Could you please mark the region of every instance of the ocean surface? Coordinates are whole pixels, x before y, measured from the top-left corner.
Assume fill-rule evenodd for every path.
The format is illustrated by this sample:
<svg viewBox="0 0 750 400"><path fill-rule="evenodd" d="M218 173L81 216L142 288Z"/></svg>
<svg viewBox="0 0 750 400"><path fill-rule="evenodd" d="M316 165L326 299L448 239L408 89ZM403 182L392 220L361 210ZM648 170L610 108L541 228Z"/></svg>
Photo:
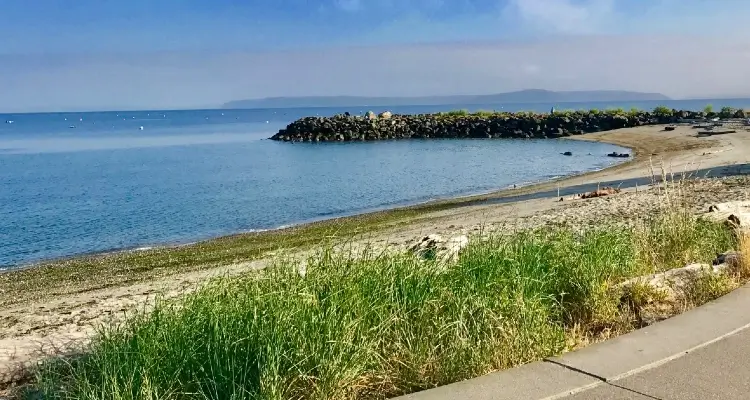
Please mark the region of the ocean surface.
<svg viewBox="0 0 750 400"><path fill-rule="evenodd" d="M560 140L452 140L303 144L279 143L265 139L296 118L309 115L330 115L343 112L362 113L367 107L300 109L143 111L72 113L0 114L0 268L18 266L47 259L119 249L189 242L232 233L261 230L443 198L485 192L608 167L616 160L605 157L606 153L626 150L607 144ZM556 104L557 109L628 107L652 108L660 104L683 109L702 109L708 102L717 107L750 105L750 100L698 100L677 102L613 104ZM399 113L420 113L459 109L531 110L548 111L553 104L394 107L389 110ZM559 155L565 151L573 151L572 158Z"/></svg>

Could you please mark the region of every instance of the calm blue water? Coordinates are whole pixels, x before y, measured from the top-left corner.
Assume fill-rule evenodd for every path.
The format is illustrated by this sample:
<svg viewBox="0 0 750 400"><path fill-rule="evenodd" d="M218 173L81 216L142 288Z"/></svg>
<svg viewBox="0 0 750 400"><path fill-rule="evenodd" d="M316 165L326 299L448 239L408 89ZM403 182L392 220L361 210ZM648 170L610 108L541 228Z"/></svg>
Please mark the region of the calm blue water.
<svg viewBox="0 0 750 400"><path fill-rule="evenodd" d="M458 195L476 193L605 167L614 161L604 155L619 148L605 144L556 140L527 141L505 140L459 140L324 144L290 144L264 140L291 121L305 115L326 115L359 109L288 109L284 110L214 110L28 114L0 115L0 266L12 266L62 256L158 244L187 242L232 233L262 229ZM394 112L413 113L454 109L458 106L396 107ZM552 105L525 105L515 108L505 104L504 109L548 110ZM459 107L473 109L498 109L502 106L479 105ZM606 106L583 104L557 108L586 108ZM574 151L573 158L559 155L563 151ZM707 102L702 101L689 108L701 109ZM717 107L724 105L719 101L711 102ZM654 107L648 105L612 105Z"/></svg>

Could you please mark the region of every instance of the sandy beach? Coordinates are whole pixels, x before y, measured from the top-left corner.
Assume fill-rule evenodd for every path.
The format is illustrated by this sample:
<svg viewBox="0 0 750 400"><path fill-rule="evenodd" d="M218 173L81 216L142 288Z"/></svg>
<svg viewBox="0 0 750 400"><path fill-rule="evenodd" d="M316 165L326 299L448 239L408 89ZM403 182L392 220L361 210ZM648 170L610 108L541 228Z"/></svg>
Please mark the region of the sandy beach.
<svg viewBox="0 0 750 400"><path fill-rule="evenodd" d="M653 212L658 206L658 193L640 184L637 189L627 183L634 179L674 174L674 180L711 172L712 176L731 175L735 177L696 180L685 185L679 196L686 205L698 213L712 203L729 200L750 200L750 180L736 176L750 173L750 132L743 128L734 133L699 138L691 126L679 126L673 131L664 131L662 126L647 126L585 135L573 139L605 142L633 149L635 156L631 161L608 169L578 176L490 194L449 200L415 208L415 212L401 218L389 219L387 225L373 232L364 232L347 244L357 249L364 245L396 250L403 249L425 234L473 236L484 232L543 226L547 224L588 224L604 219L624 219ZM45 355L85 343L100 324L116 320L132 310L144 309L156 296L172 297L191 291L211 277L241 273L265 267L272 258L282 255L305 256L309 250L290 248L282 252L274 250L258 258L176 272L162 271L159 276L134 274L114 284L91 286L86 282L94 277L83 273L59 287L36 285L38 293L22 292L1 283L16 279L35 279L33 275L16 272L0 274L0 366L0 384L17 379L13 372ZM626 189L618 195L585 200L575 199L563 189L580 185L619 184ZM529 200L517 201L519 196L531 196ZM567 194L557 196L558 189ZM116 274L116 265L109 268Z"/></svg>

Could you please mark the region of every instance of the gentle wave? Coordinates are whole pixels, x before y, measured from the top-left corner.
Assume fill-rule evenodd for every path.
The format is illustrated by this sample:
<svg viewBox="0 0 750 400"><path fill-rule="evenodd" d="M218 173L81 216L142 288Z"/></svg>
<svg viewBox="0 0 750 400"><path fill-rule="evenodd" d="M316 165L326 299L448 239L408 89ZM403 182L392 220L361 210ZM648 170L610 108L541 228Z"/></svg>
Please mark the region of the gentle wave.
<svg viewBox="0 0 750 400"><path fill-rule="evenodd" d="M260 140L257 133L251 136L247 134L224 134L141 137L107 138L55 138L8 140L0 141L0 152L7 154L27 154L60 153L84 151L115 150L160 147L202 145L249 142ZM260 134L265 136L269 132L264 132Z"/></svg>

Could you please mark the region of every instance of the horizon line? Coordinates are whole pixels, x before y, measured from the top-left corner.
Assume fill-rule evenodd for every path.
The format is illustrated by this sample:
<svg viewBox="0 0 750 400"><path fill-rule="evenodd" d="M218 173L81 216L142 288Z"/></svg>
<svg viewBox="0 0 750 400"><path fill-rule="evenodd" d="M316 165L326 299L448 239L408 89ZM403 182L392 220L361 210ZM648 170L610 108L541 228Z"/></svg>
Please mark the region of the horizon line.
<svg viewBox="0 0 750 400"><path fill-rule="evenodd" d="M323 109L357 107L368 107L368 105L315 106L303 107L261 107L239 108L222 108L225 104L237 101L272 99L283 98L287 99L317 97L340 97L383 98L420 98L435 97L486 96L488 95L446 95L424 96L360 96L333 95L329 96L293 96L287 97L283 96L254 99L233 100L220 105L207 107L161 108L140 108L136 107L89 109L56 110L36 111L6 111L0 110L0 115L57 114L86 113L134 112L173 111L205 111L228 110L269 110L298 108L303 109ZM748 100L748 107L750 107L750 94L746 97L740 96L718 97L696 97L670 98L666 100L611 100L581 101L572 101L554 102L554 104L569 104L618 102L649 102L672 101L697 101ZM391 105L395 107L413 107L426 106L477 105L484 104L458 103L454 104L411 104ZM508 102L504 103L490 103L499 105L510 104L549 104L546 102ZM370 107L389 107L387 105ZM651 94L661 94L656 91ZM560 91L564 92L577 92L575 91ZM639 94L648 92L635 92Z"/></svg>

